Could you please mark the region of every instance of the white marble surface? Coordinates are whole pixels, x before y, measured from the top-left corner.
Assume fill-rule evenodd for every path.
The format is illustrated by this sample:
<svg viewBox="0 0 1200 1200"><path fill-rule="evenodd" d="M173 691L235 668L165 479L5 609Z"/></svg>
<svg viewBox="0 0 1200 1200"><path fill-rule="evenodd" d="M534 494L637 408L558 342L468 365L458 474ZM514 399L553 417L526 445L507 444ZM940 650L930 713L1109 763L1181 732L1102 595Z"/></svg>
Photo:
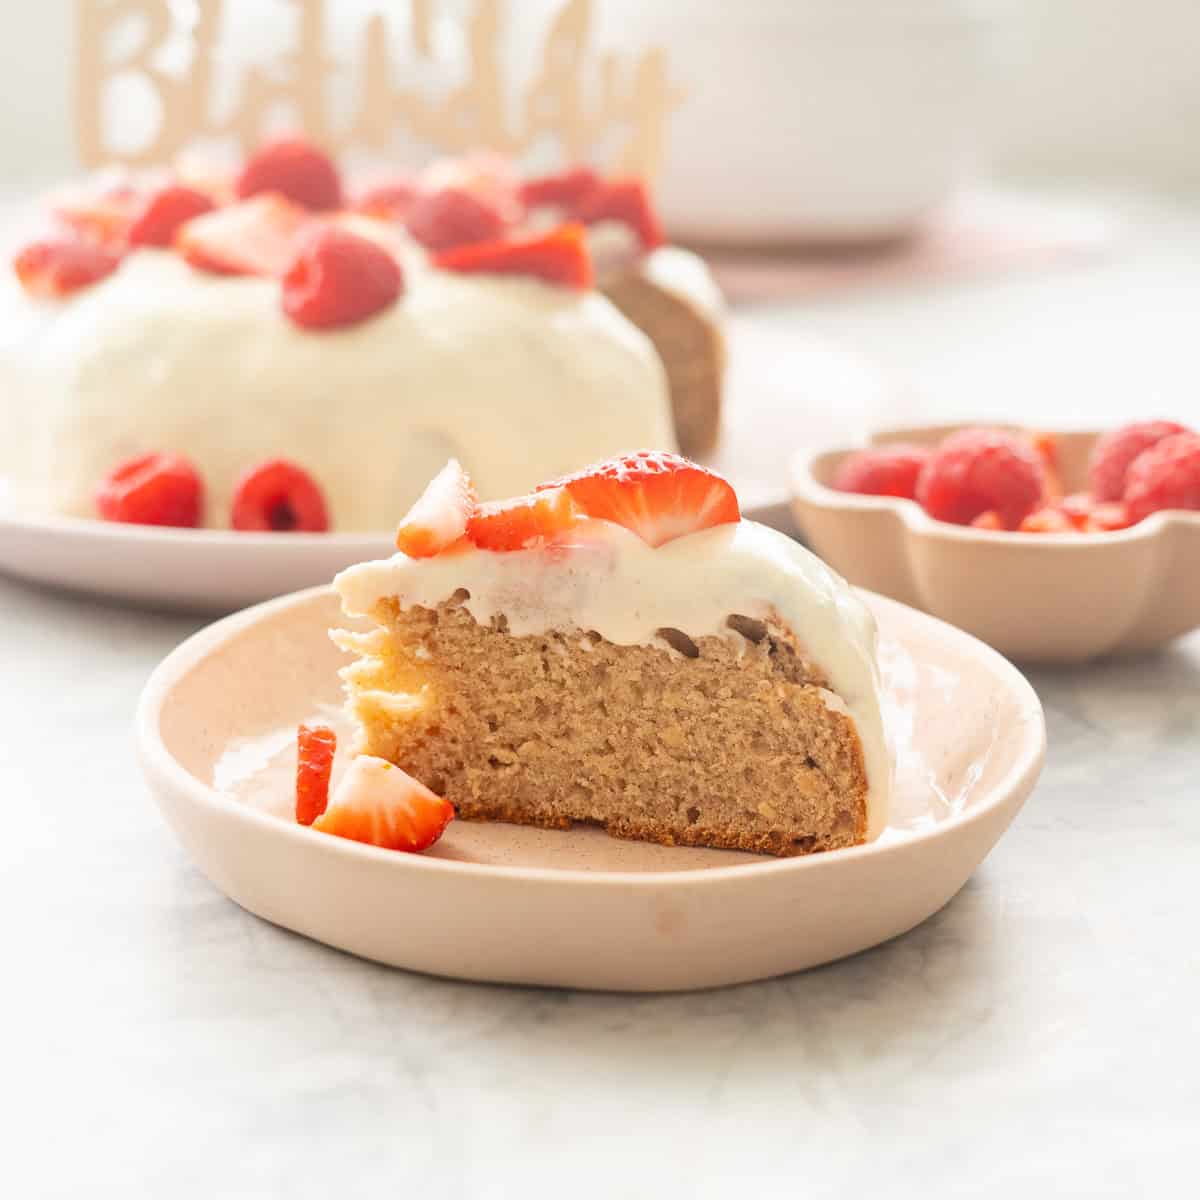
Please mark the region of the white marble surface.
<svg viewBox="0 0 1200 1200"><path fill-rule="evenodd" d="M0 903L6 936L0 1000L0 1194L13 1199L92 1196L199 1198L370 1196L479 1197L867 1196L1186 1195L1200 1135L1200 873L1200 636L1143 660L1031 674L1047 708L1051 752L1043 780L1014 827L955 902L910 936L857 958L797 977L701 995L634 998L474 986L406 975L352 959L255 920L226 901L191 866L153 810L132 758L129 717L153 663L200 622L112 607L0 580L0 804ZM1200 417L1195 331L1200 287L1200 221L1162 215L1103 265L917 293L895 291L743 318L775 333L814 328L870 353L932 413L1140 414L1158 406Z"/></svg>

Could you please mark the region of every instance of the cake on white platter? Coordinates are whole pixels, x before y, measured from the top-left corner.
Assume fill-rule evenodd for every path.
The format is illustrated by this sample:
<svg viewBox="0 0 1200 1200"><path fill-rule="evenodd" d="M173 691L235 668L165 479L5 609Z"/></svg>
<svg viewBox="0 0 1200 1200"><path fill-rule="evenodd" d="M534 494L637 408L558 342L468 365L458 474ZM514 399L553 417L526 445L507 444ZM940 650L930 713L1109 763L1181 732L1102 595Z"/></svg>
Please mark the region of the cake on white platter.
<svg viewBox="0 0 1200 1200"><path fill-rule="evenodd" d="M716 441L723 362L719 295L700 259L663 243L646 191L635 181L605 181L583 168L527 181L490 155L443 162L414 179L392 176L351 194L326 156L294 139L265 146L235 177L190 179L175 175L93 186L53 202L63 232L24 248L0 290L0 406L6 426L0 465L22 507L42 512L152 523L257 529L386 529L449 456L466 464L484 498L513 494L595 458L645 445L705 451Z"/></svg>

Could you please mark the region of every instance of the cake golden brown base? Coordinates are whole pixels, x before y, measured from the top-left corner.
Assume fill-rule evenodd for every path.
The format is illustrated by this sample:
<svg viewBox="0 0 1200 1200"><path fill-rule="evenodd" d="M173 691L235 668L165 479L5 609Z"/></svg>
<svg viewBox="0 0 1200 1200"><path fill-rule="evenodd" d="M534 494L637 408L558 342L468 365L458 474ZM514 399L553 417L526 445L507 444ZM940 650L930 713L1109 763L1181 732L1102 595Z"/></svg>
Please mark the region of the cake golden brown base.
<svg viewBox="0 0 1200 1200"><path fill-rule="evenodd" d="M381 601L373 615L380 628L366 635L337 634L340 644L362 656L344 672L362 733L361 750L390 760L454 803L460 817L563 829L580 822L598 825L615 837L790 856L854 845L865 837L867 784L862 751L855 727L785 628L734 614L728 621L736 636L691 639L676 630L660 630L661 646L619 646L579 629L512 637L502 616L481 626L463 605L468 597L461 592L434 610L416 607L401 611L395 600Z"/></svg>

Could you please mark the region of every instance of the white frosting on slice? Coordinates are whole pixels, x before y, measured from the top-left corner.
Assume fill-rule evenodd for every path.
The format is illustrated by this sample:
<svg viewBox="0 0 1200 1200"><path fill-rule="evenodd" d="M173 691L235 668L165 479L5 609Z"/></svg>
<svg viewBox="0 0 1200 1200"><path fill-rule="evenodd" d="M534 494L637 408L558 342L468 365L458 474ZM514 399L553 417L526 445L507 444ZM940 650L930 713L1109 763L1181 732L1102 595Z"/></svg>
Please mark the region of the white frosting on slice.
<svg viewBox="0 0 1200 1200"><path fill-rule="evenodd" d="M12 477L19 501L33 508L90 517L96 483L123 459L153 450L181 452L197 463L208 488L207 524L227 528L232 487L240 473L270 457L287 457L307 468L326 492L335 530L389 528L450 456L464 463L484 499L519 494L537 483L614 453L675 446L664 370L650 342L597 291L582 294L529 278L451 274L432 270L413 245L399 244L407 288L399 303L357 326L323 333L299 329L281 313L278 281L206 275L168 251L136 250L108 278L62 301L36 301L25 294L9 271L0 280L0 473ZM354 227L394 244L401 241L387 227L362 220Z"/></svg>
<svg viewBox="0 0 1200 1200"><path fill-rule="evenodd" d="M863 749L869 785L867 838L875 838L885 826L893 766L882 722L874 618L848 585L816 556L787 537L764 526L745 520L691 534L654 549L620 526L602 521L584 521L568 544L508 553L468 550L418 561L399 554L390 559L360 564L340 573L333 582L348 615L367 615L381 598L397 597L402 607L434 607L462 588L470 593L464 605L481 624L503 612L511 633L518 636L574 627L597 632L613 644L663 644L656 631L677 628L693 639L716 635L745 644L725 622L732 613L763 619L775 614L794 634L805 657L821 669L856 726Z"/></svg>

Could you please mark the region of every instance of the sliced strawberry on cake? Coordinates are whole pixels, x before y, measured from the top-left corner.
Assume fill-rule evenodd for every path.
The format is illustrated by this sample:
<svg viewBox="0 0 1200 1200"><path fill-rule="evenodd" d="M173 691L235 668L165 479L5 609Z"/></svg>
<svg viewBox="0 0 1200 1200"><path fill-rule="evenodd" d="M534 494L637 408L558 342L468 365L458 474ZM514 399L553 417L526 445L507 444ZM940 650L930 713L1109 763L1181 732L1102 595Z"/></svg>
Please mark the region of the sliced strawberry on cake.
<svg viewBox="0 0 1200 1200"><path fill-rule="evenodd" d="M518 237L507 240L476 243L455 247L433 256L433 264L439 269L456 273L525 275L579 290L586 290L594 285L594 275L584 229L581 225L566 224L546 234Z"/></svg>
<svg viewBox="0 0 1200 1200"><path fill-rule="evenodd" d="M224 275L282 276L294 262L299 236L312 219L308 212L279 194L266 193L188 221L178 229L174 243L185 260L198 269Z"/></svg>
<svg viewBox="0 0 1200 1200"><path fill-rule="evenodd" d="M395 557L347 569L334 581L346 614L369 617L379 628L370 636L335 634L335 642L362 657L343 671L363 747L452 804L460 817L564 828L578 822L599 825L615 836L789 855L855 845L882 828L891 778L880 714L873 621L858 597L814 556L779 533L741 519L736 495L727 480L676 455L646 451L607 461L513 499L476 503L464 471L451 462L402 523Z"/></svg>

